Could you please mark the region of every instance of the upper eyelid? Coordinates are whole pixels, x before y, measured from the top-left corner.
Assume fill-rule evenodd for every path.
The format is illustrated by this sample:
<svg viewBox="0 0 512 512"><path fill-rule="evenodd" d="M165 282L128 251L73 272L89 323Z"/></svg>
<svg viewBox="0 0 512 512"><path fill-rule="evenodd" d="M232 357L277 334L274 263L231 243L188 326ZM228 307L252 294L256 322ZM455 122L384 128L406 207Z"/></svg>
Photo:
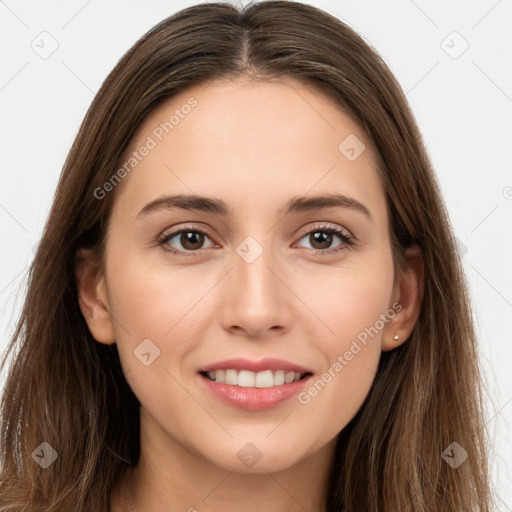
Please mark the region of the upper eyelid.
<svg viewBox="0 0 512 512"><path fill-rule="evenodd" d="M183 227L175 228L170 228L169 231L164 231L158 238L160 239L169 237L173 237L183 232L192 231L197 231L202 232L212 238L212 231L206 227L193 224L188 225Z"/></svg>
<svg viewBox="0 0 512 512"><path fill-rule="evenodd" d="M316 230L333 230L340 231L347 234L347 236L353 238L351 231L344 227L333 223L328 221L316 221L313 225L309 225L305 227L300 229L298 236L303 236L312 232Z"/></svg>

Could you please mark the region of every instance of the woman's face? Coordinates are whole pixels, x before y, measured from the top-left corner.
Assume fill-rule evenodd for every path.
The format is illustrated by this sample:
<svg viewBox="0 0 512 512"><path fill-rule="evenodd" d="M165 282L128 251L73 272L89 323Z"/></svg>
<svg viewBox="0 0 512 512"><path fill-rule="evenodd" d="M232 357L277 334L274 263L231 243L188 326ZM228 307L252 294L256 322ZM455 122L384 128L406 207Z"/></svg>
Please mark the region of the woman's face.
<svg viewBox="0 0 512 512"><path fill-rule="evenodd" d="M385 193L376 170L376 160L369 141L357 124L318 91L298 82L216 82L191 88L165 102L146 119L131 142L121 183L103 189L116 195L106 246L105 273L99 282L113 328L111 337L92 332L101 343L116 342L126 378L141 404L141 423L154 449L161 452L177 446L224 469L239 472L273 472L289 467L325 447L348 423L361 406L372 385L382 349L395 333L392 319L398 315ZM314 198L331 198L329 207ZM221 371L205 375L214 365Z"/></svg>

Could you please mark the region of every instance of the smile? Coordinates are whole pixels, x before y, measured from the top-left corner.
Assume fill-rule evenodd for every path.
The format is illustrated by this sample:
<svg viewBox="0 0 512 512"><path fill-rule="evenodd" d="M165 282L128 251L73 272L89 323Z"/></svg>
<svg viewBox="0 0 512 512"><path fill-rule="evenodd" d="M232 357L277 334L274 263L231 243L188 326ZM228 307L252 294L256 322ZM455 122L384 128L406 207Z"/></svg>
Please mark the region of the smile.
<svg viewBox="0 0 512 512"><path fill-rule="evenodd" d="M201 372L204 376L217 383L248 388L267 388L291 383L300 380L310 372L300 373L292 371L278 370L267 370L256 372L247 370L225 369L220 369L215 371Z"/></svg>

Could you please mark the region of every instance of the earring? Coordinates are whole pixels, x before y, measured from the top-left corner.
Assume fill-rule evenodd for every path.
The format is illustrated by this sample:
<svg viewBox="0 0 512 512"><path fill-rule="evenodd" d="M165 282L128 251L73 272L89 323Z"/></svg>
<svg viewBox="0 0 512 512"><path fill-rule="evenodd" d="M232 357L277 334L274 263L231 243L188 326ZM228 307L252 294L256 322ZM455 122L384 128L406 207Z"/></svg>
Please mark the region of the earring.
<svg viewBox="0 0 512 512"><path fill-rule="evenodd" d="M395 334L393 339L396 341L398 341L400 339L398 335L399 334Z"/></svg>

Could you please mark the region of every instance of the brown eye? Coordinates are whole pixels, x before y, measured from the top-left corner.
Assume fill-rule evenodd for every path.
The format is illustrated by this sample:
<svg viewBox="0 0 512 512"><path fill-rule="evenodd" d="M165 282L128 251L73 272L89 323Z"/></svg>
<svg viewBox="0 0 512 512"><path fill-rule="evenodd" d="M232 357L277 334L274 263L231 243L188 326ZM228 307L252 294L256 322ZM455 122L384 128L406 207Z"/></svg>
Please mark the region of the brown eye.
<svg viewBox="0 0 512 512"><path fill-rule="evenodd" d="M309 234L309 240L311 244L314 249L319 249L321 250L330 248L333 241L333 234L329 232L323 231L316 231Z"/></svg>
<svg viewBox="0 0 512 512"><path fill-rule="evenodd" d="M195 250L200 249L204 242L205 234L195 231L185 231L180 234L179 240L183 247L187 250Z"/></svg>
<svg viewBox="0 0 512 512"><path fill-rule="evenodd" d="M353 237L345 230L328 226L323 227L321 226L307 232L301 239L306 239L310 245L311 250L319 252L317 254L329 254L343 249L353 244ZM332 243L336 243L336 237L339 241L334 247Z"/></svg>
<svg viewBox="0 0 512 512"><path fill-rule="evenodd" d="M165 235L159 240L159 244L163 246L165 250L167 250L176 254L186 254L198 252L202 249L206 248L204 245L206 239L209 239L208 233L198 228L192 229L183 229L175 231ZM179 247L175 247L177 243ZM213 247L212 243L209 247ZM174 243L170 243L173 241L174 239Z"/></svg>

